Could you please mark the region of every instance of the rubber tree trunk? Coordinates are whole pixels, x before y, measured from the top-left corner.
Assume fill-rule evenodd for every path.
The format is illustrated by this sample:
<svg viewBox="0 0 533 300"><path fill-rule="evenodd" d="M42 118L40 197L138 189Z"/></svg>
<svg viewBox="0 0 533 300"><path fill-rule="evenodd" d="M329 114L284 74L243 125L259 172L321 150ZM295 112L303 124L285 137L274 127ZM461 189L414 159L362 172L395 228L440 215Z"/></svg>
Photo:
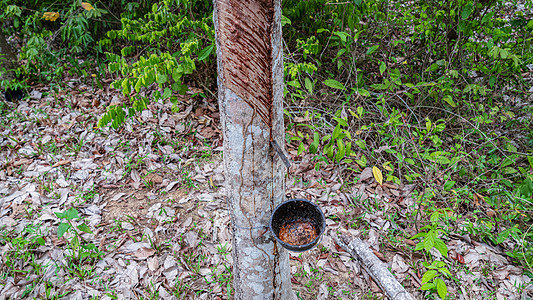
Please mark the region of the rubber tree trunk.
<svg viewBox="0 0 533 300"><path fill-rule="evenodd" d="M232 252L235 299L295 299L291 288L289 260L287 251L276 244L271 235L268 226L271 213L277 204L283 201L285 192L285 168L279 156L275 155L270 145L271 136L280 145L284 145L284 130L282 106L283 86L283 69L281 39L281 15L280 0L214 0L214 21L216 32L218 71L218 97L224 141L224 164L229 207L233 232Z"/></svg>
<svg viewBox="0 0 533 300"><path fill-rule="evenodd" d="M0 81L6 79L11 81L15 78L14 74L12 70L16 68L18 64L17 59L8 43L4 34L1 29L4 25L0 22Z"/></svg>

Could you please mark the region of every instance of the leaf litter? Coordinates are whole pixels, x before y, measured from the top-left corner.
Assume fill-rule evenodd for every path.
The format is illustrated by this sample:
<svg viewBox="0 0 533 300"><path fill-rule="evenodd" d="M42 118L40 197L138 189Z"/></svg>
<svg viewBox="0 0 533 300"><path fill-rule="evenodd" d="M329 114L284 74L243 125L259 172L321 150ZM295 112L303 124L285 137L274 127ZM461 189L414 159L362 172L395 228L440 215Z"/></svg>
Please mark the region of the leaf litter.
<svg viewBox="0 0 533 300"><path fill-rule="evenodd" d="M116 131L108 128L96 129L97 118L111 102L123 101L122 96L103 97L103 92L74 80L71 89L85 93L68 93L64 91L53 96L47 87L36 88L28 101L9 103L0 134L0 260L0 300L44 298L79 299L135 299L150 297L165 299L231 299L231 241L230 220L226 205L221 151L222 139L216 112L216 100L183 98L179 113L173 113L168 104L154 103L137 118L127 120L124 127ZM369 293L379 298L385 296L362 267L333 241L341 228L363 239L378 257L388 265L395 276L416 298L423 299L425 294L420 290L423 258L413 250L415 243L405 238L416 234L415 229L406 227L408 214L414 210L414 200L410 197L413 185L399 186L383 180L379 170L365 168L359 176L360 180L347 190L335 168L327 165L315 171L309 157L296 157L296 147L288 146L294 163L287 181L287 197L316 200L328 217L326 231L319 245L310 251L290 254L293 289L304 299L358 299ZM460 299L482 298L491 295L498 299L517 299L531 294L530 279L497 248L462 237L450 236L446 242L450 256L441 260L454 267L456 280L445 280L449 293ZM86 245L95 244L101 256L78 263L71 249L75 235L68 233L57 239L57 229L61 221L56 214L74 207L81 217L72 221L76 227L85 222L94 234L83 233L79 237ZM393 231L399 243L387 243ZM389 220L392 213L400 216L396 223ZM374 208L363 203L374 203Z"/></svg>

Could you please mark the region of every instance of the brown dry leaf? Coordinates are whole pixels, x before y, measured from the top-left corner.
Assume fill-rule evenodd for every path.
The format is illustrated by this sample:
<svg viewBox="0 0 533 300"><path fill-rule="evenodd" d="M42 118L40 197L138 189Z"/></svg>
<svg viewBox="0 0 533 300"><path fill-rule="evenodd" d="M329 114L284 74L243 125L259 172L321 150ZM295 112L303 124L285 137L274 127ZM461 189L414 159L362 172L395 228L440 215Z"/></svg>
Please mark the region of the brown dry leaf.
<svg viewBox="0 0 533 300"><path fill-rule="evenodd" d="M358 177L359 177L360 181L364 181L372 177L372 168L368 167L364 169Z"/></svg>
<svg viewBox="0 0 533 300"><path fill-rule="evenodd" d="M147 182L151 182L155 184L161 184L163 181L163 177L156 173L150 173L144 177Z"/></svg>
<svg viewBox="0 0 533 300"><path fill-rule="evenodd" d="M397 274L404 273L408 271L409 269L409 267L405 262L402 256L398 254L397 254L393 257L391 269Z"/></svg>
<svg viewBox="0 0 533 300"><path fill-rule="evenodd" d="M487 216L493 218L491 217L495 217L497 215L496 211L492 210L493 209L488 208L486 211Z"/></svg>
<svg viewBox="0 0 533 300"><path fill-rule="evenodd" d="M379 252L374 249L372 249L373 252L378 258L384 262L386 262L386 260L383 254Z"/></svg>
<svg viewBox="0 0 533 300"><path fill-rule="evenodd" d="M456 258L455 258L459 263L464 264L465 264L465 262L464 258L461 254L457 253Z"/></svg>
<svg viewBox="0 0 533 300"><path fill-rule="evenodd" d="M155 254L156 251L154 249L143 247L141 247L136 251L134 255L138 258L141 259L145 259Z"/></svg>
<svg viewBox="0 0 533 300"><path fill-rule="evenodd" d="M55 163L52 167L54 168L60 166L66 165L70 163L70 161L68 160L62 160L60 161Z"/></svg>
<svg viewBox="0 0 533 300"><path fill-rule="evenodd" d="M417 243L415 241L408 239L404 239L404 242L409 245L412 246L416 246Z"/></svg>
<svg viewBox="0 0 533 300"><path fill-rule="evenodd" d="M19 160L14 163L13 164L14 167L17 167L23 165L28 165L32 163L33 161L33 160L25 158Z"/></svg>
<svg viewBox="0 0 533 300"><path fill-rule="evenodd" d="M200 130L200 134L204 137L209 139L217 135L214 129L210 127L205 127Z"/></svg>
<svg viewBox="0 0 533 300"><path fill-rule="evenodd" d="M473 196L474 200L474 204L477 206L479 206L483 201L484 203L484 197L478 193L476 191Z"/></svg>
<svg viewBox="0 0 533 300"><path fill-rule="evenodd" d="M291 283L294 284L300 284L300 283L293 275L291 278Z"/></svg>
<svg viewBox="0 0 533 300"><path fill-rule="evenodd" d="M159 261L157 257L151 257L153 258L148 258L147 262L148 266L149 269L154 272L155 271L158 269L159 265Z"/></svg>

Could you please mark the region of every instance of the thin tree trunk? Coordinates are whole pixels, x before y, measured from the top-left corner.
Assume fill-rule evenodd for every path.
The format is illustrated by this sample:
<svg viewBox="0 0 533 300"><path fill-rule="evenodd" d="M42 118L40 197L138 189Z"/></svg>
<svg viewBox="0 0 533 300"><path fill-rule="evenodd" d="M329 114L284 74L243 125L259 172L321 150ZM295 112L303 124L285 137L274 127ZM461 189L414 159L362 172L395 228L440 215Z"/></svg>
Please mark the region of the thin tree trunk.
<svg viewBox="0 0 533 300"><path fill-rule="evenodd" d="M233 268L235 299L293 299L294 295L291 288L289 259L287 251L276 243L270 234L268 226L271 213L277 204L283 201L285 196L285 169L279 156L275 155L270 145L271 138L280 145L284 145L284 130L282 106L283 86L283 70L281 40L281 15L280 0L251 0L247 1L233 0L214 0L214 21L216 32L218 71L218 88L219 106L224 139L224 160L226 183L233 233Z"/></svg>
<svg viewBox="0 0 533 300"><path fill-rule="evenodd" d="M16 68L18 64L17 59L11 49L1 28L3 28L3 24L0 22L0 81L6 79L10 81L14 79L15 77L12 70Z"/></svg>

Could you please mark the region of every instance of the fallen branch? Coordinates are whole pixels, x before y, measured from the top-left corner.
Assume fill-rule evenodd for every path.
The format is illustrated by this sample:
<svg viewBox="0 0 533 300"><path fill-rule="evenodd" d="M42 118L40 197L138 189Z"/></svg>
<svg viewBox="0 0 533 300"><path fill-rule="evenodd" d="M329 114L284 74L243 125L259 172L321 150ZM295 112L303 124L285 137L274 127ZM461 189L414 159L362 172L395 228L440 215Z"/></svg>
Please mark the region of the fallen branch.
<svg viewBox="0 0 533 300"><path fill-rule="evenodd" d="M415 300L404 288L389 271L386 265L380 261L380 260L368 247L362 240L356 237L352 237L345 233L336 238L337 244L359 261L363 267L390 299L399 300Z"/></svg>

